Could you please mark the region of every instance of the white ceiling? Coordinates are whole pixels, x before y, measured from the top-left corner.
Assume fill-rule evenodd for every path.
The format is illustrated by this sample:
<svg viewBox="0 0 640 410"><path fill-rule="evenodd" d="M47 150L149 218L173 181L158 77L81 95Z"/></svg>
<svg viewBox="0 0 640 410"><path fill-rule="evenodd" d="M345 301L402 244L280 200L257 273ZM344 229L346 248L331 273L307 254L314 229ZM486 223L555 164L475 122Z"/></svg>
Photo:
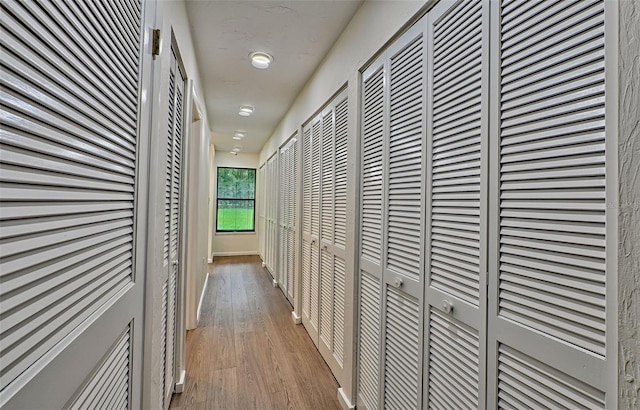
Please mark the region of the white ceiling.
<svg viewBox="0 0 640 410"><path fill-rule="evenodd" d="M207 106L212 138L216 150L229 151L236 145L242 145L242 152L259 152L304 85L360 6L363 0L234 1L207 0L187 0L187 10ZM251 66L248 54L253 51L264 51L274 56L274 61L268 70L258 70ZM244 104L254 105L256 111L249 117L238 116L239 106ZM246 136L241 142L231 139L236 130L246 131Z"/></svg>

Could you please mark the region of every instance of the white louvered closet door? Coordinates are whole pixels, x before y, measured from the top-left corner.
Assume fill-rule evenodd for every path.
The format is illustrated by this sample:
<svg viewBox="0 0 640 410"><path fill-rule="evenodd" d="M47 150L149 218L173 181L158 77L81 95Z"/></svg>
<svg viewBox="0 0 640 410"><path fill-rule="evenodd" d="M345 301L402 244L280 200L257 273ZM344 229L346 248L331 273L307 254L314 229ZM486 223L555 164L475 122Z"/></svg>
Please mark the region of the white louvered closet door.
<svg viewBox="0 0 640 410"><path fill-rule="evenodd" d="M486 301L488 129L488 57L489 27L488 2L460 1L456 2L441 2L431 10L428 17L427 110L428 127L427 196L427 269L425 350L428 357L424 383L426 395L423 401L426 407L434 409L471 409L484 408L485 399L486 333Z"/></svg>
<svg viewBox="0 0 640 410"><path fill-rule="evenodd" d="M298 165L297 150L298 142L296 133L293 138L288 149L289 159L289 173L288 184L289 210L287 224L288 229L287 246L287 260L288 272L287 297L292 304L297 296L296 289L297 284L296 281L297 274L295 265L296 261L296 255L298 248L296 240L296 211L298 202L297 191L297 177Z"/></svg>
<svg viewBox="0 0 640 410"><path fill-rule="evenodd" d="M490 262L490 271L495 274L490 283L489 348L489 408L564 408L581 409L614 408L617 392L615 388L616 345L608 338L616 325L607 321L607 310L618 308L610 301L607 287L615 270L608 259L609 222L617 217L606 205L615 199L616 188L606 183L609 160L613 154L605 150L605 139L611 131L605 128L605 86L609 78L605 72L605 1L552 2L532 1L524 3L511 1L492 4L496 38L501 40L494 56L499 72L499 85L496 89L495 155L491 177L497 182L492 193L495 228L490 236L496 252Z"/></svg>
<svg viewBox="0 0 640 410"><path fill-rule="evenodd" d="M425 140L425 71L426 63L424 29L427 19L423 18L395 41L363 75L362 158L362 195L360 301L359 334L360 334L358 404L368 409L403 409L418 408L422 405L424 260Z"/></svg>
<svg viewBox="0 0 640 410"><path fill-rule="evenodd" d="M336 98L334 105L334 170L332 238L333 242L330 246L333 259L333 280L332 329L332 337L330 353L338 366L334 372L338 381L342 383L342 370L344 366L344 338L345 316L346 256L346 230L347 222L346 218L347 200L347 150L348 128L348 103L346 91Z"/></svg>
<svg viewBox="0 0 640 410"><path fill-rule="evenodd" d="M320 230L321 160L322 117L320 113L308 126L303 137L304 154L303 163L303 182L303 271L303 312L302 321L313 342L318 346L320 311L320 248L319 244ZM306 174L309 179L304 180Z"/></svg>
<svg viewBox="0 0 640 410"><path fill-rule="evenodd" d="M382 200L384 187L383 172L383 141L386 125L384 114L384 96L385 92L383 55L362 74L361 155L360 162L361 176L360 259L358 333L360 342L358 349L358 364L357 407L371 410L378 409L380 405L380 375L382 299L382 245L383 231L382 218L384 204Z"/></svg>
<svg viewBox="0 0 640 410"><path fill-rule="evenodd" d="M306 329L310 327L306 324L310 322L311 301L311 199L311 189L312 179L311 175L312 147L312 135L311 124L307 124L303 129L302 144L302 168L301 172L302 182L302 222L301 249L302 253L301 258L301 289L302 319Z"/></svg>
<svg viewBox="0 0 640 410"><path fill-rule="evenodd" d="M330 354L333 336L332 326L333 322L333 237L334 224L333 220L334 208L333 204L334 174L334 122L332 106L328 106L322 113L320 131L321 186L320 217L320 260L319 285L319 322L320 350L326 361L332 366L333 362Z"/></svg>
<svg viewBox="0 0 640 410"><path fill-rule="evenodd" d="M278 248L279 229L278 224L279 210L278 195L279 183L278 156L276 152L267 162L266 167L266 184L267 190L265 194L266 206L266 254L265 263L269 272L276 281L278 280L278 265L279 261Z"/></svg>
<svg viewBox="0 0 640 410"><path fill-rule="evenodd" d="M0 71L0 161L2 168L0 175L0 238L0 408L140 408L142 343L138 336L143 334L143 304L146 273L137 255L145 254L146 193L149 122L140 97L150 89L151 57L143 51L143 28L154 23L145 21L145 15L155 15L155 4L137 1L119 2L34 2L8 0L0 2Z"/></svg>
<svg viewBox="0 0 640 410"><path fill-rule="evenodd" d="M266 258L265 254L266 244L266 237L265 212L266 192L265 177L265 169L266 165L264 164L259 167L258 173L258 191L259 199L258 203L259 209L259 219L260 245L260 254L264 262Z"/></svg>
<svg viewBox="0 0 640 410"><path fill-rule="evenodd" d="M423 242L424 189L425 91L424 18L411 28L389 48L387 60L388 97L387 101L388 123L384 161L387 181L384 193L386 204L383 222L386 227L385 233L383 275L386 290L383 294L384 318L384 378L383 405L384 409L404 409L420 407L422 387L422 325L423 321L422 306L424 277Z"/></svg>
<svg viewBox="0 0 640 410"><path fill-rule="evenodd" d="M279 184L278 207L279 218L278 219L278 266L277 273L278 271L277 281L280 288L286 296L288 283L287 278L287 234L286 221L288 214L287 177L288 171L288 155L285 148L279 149Z"/></svg>
<svg viewBox="0 0 640 410"><path fill-rule="evenodd" d="M280 149L280 194L279 207L280 211L279 264L279 278L278 282L281 289L287 298L293 303L294 291L295 247L295 225L294 221L295 211L295 174L296 170L295 161L295 149L297 142L296 134Z"/></svg>
<svg viewBox="0 0 640 410"><path fill-rule="evenodd" d="M320 246L319 306L319 350L337 379L342 381L343 358L345 264L346 208L346 152L347 132L346 91L342 91L322 112L320 144L321 169ZM338 104L340 108L339 114L337 110ZM340 246L336 244L340 239Z"/></svg>
<svg viewBox="0 0 640 410"><path fill-rule="evenodd" d="M182 171L182 138L184 131L184 100L185 79L177 60L175 51L172 46L171 53L169 107L167 158L167 187L168 201L165 206L169 205L168 252L168 275L166 285L166 303L167 313L163 312L163 317L166 317L166 324L163 328L166 333L163 337L165 342L164 391L164 408L168 408L174 388L175 366L175 350L177 303L177 290L179 261L180 215ZM167 215L165 209L165 224Z"/></svg>

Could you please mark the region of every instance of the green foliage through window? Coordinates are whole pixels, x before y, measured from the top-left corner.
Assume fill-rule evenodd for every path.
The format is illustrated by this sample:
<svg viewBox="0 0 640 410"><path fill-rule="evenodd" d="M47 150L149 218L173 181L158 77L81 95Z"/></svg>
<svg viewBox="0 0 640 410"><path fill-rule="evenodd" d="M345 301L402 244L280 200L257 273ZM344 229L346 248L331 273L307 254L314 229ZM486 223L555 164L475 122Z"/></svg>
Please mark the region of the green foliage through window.
<svg viewBox="0 0 640 410"><path fill-rule="evenodd" d="M217 231L227 231L232 232L251 231L255 231L255 191L256 169L234 168L227 168L219 167L217 179Z"/></svg>

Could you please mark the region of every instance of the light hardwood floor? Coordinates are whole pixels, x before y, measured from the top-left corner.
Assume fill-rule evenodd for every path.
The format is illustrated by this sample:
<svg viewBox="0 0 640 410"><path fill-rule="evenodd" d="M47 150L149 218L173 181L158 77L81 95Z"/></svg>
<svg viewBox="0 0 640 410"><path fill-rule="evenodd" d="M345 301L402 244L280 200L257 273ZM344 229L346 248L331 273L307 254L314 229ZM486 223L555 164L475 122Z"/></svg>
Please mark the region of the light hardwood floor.
<svg viewBox="0 0 640 410"><path fill-rule="evenodd" d="M341 409L337 400L338 385L302 325L295 325L291 319L291 307L280 290L271 286L271 276L262 268L259 257L221 257L216 259L210 272L199 327L187 333L187 377L184 392L173 396L170 408L177 410L195 409L199 410L210 409L271 409L322 410Z"/></svg>

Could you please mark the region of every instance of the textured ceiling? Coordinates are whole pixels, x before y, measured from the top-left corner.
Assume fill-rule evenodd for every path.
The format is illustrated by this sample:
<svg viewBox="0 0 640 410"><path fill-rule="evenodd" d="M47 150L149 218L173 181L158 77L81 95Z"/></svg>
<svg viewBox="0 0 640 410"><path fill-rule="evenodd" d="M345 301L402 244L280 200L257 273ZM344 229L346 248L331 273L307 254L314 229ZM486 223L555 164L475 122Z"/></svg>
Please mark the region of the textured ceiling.
<svg viewBox="0 0 640 410"><path fill-rule="evenodd" d="M360 6L363 1L347 0L249 1L187 0L187 9L207 105L209 122L212 130L212 140L217 150L228 151L235 145L242 145L242 152L259 152L304 85ZM253 51L263 51L275 56L270 69L260 70L252 68L248 54ZM255 106L255 113L249 117L238 116L239 105L248 104ZM246 131L246 137L241 141L234 141L232 137L235 130Z"/></svg>

